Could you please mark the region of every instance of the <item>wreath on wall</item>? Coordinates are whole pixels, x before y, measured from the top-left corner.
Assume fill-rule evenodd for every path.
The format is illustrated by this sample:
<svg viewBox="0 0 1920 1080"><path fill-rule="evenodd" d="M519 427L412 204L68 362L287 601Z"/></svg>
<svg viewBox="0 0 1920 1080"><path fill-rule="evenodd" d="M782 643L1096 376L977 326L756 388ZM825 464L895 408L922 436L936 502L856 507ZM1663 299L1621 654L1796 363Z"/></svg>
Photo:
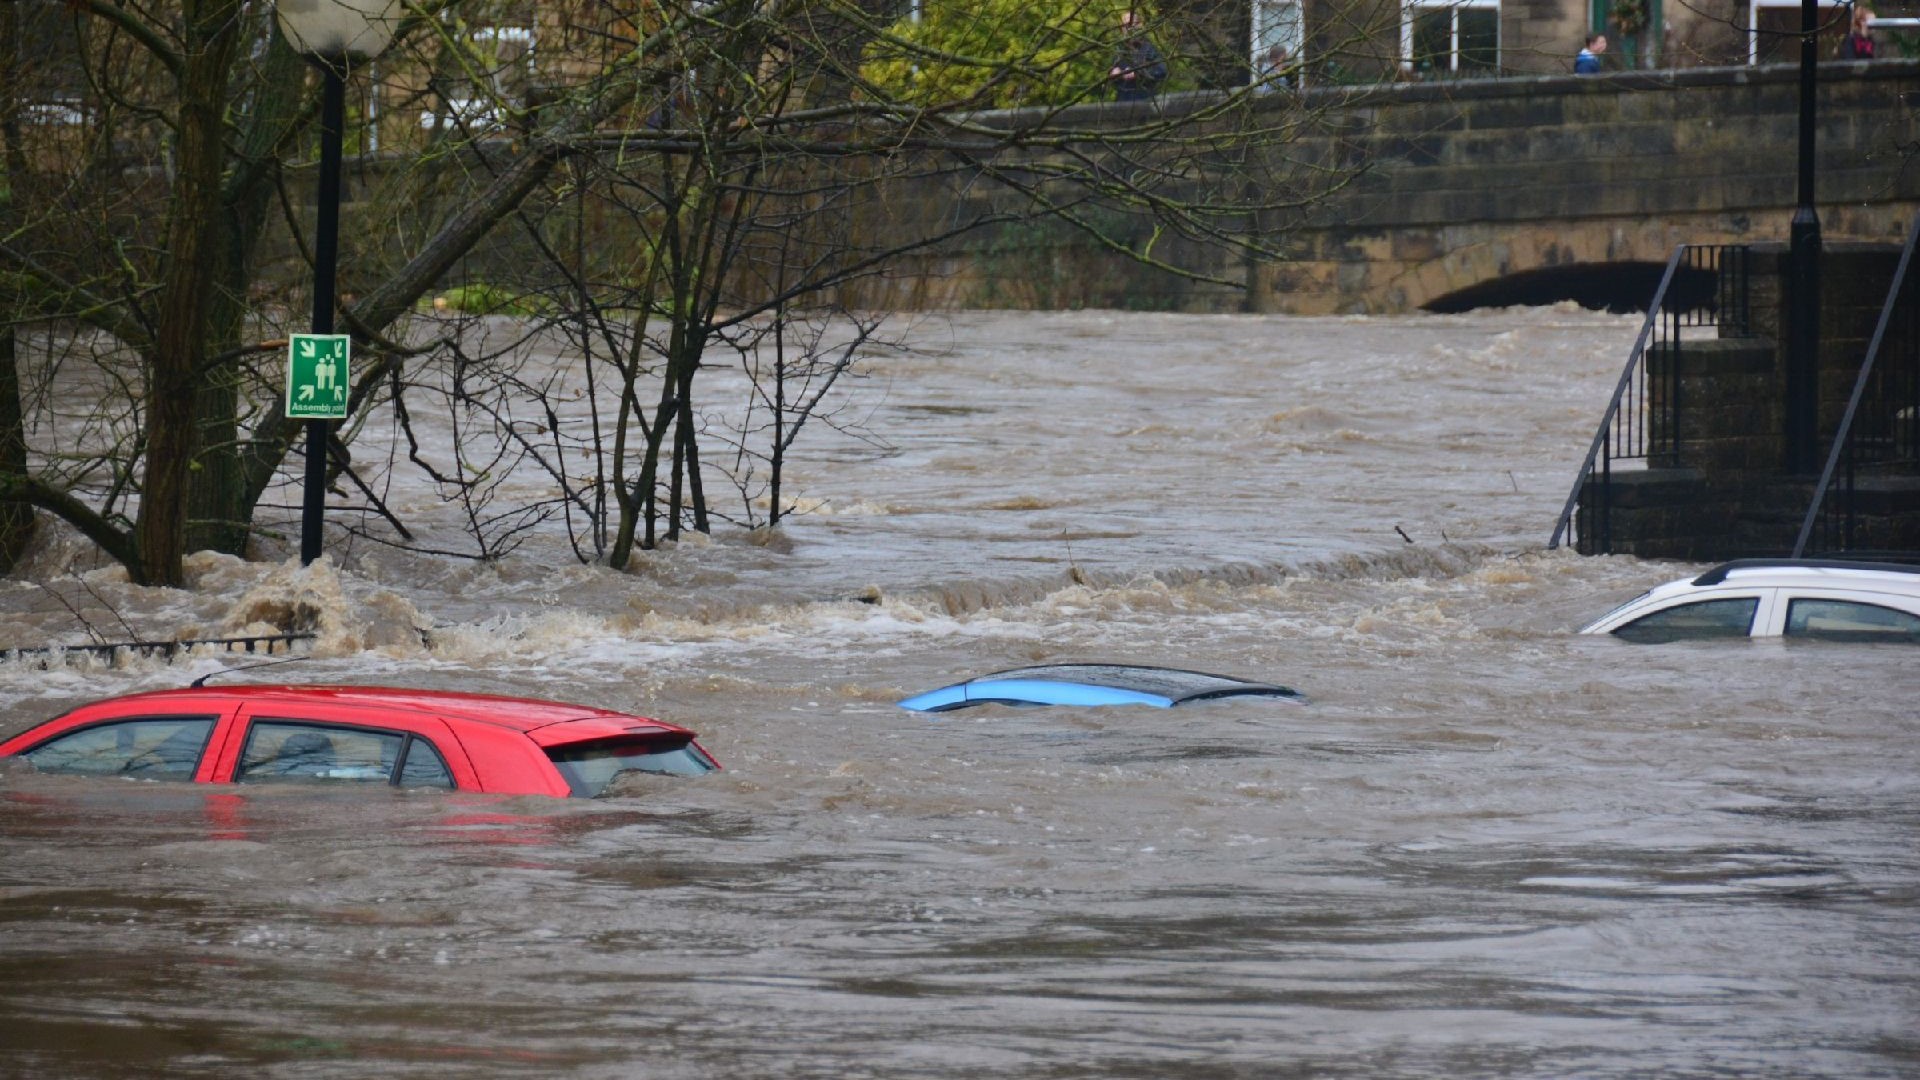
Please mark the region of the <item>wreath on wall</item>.
<svg viewBox="0 0 1920 1080"><path fill-rule="evenodd" d="M1611 19L1622 34L1634 34L1644 28L1648 22L1647 0L1613 0L1610 9Z"/></svg>

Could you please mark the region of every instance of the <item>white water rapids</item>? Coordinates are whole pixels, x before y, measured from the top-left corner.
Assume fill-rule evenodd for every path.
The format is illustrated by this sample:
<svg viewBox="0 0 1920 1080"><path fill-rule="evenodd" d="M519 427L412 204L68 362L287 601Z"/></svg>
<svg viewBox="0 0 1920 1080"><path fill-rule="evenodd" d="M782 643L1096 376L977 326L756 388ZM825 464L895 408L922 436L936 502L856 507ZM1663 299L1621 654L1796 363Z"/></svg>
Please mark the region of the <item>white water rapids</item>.
<svg viewBox="0 0 1920 1080"><path fill-rule="evenodd" d="M316 567L195 555L189 589L138 589L57 538L0 589L0 647L113 638L263 632L300 607L321 620L313 658L248 679L449 687L581 701L690 725L727 771L695 780L652 778L600 801L230 789L0 773L0 1075L118 1077L1920 1077L1920 680L1910 648L1771 642L1636 646L1572 633L1618 601L1695 568L1543 549L1638 322L1557 308L1386 318L977 313L918 319L907 352L876 352L845 402L870 439L803 433L785 491L803 510L770 539L727 526L612 569L581 565L551 527L496 564L413 554L335 533ZM1190 667L1298 687L1311 704L1232 699L1175 710L982 708L931 719L895 708L897 698L981 672L1056 659ZM184 683L229 661L200 654L172 661L0 663L0 733L103 696ZM389 502L428 547L460 548L460 519L401 468ZM378 419L356 445L356 461L380 460Z"/></svg>

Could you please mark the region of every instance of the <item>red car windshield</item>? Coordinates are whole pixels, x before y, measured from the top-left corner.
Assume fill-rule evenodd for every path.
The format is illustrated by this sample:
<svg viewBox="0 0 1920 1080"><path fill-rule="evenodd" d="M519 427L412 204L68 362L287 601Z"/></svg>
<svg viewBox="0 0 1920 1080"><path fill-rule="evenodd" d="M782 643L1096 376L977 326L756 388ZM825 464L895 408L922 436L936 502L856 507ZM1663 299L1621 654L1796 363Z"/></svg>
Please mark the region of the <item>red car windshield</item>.
<svg viewBox="0 0 1920 1080"><path fill-rule="evenodd" d="M717 770L719 765L685 734L663 734L647 738L611 740L548 747L546 753L567 783L574 797L590 798L603 794L620 773L630 771L674 775L696 775Z"/></svg>

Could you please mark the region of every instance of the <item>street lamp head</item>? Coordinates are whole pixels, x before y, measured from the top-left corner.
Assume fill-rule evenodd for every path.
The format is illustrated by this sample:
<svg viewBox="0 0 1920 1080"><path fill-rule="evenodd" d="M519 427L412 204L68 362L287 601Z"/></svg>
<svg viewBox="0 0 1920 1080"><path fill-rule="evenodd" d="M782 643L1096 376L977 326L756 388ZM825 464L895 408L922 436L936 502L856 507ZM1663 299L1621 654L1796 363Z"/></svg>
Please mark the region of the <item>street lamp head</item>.
<svg viewBox="0 0 1920 1080"><path fill-rule="evenodd" d="M377 56L391 42L404 8L403 0L276 0L276 11L283 32L295 50L304 55L334 63Z"/></svg>

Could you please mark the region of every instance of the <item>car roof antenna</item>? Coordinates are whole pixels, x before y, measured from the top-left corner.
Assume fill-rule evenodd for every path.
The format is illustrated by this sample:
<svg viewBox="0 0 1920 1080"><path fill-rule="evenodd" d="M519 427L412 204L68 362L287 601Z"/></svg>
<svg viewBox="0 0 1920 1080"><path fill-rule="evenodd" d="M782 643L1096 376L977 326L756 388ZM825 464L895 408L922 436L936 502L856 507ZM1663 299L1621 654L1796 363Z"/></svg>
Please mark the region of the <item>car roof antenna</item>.
<svg viewBox="0 0 1920 1080"><path fill-rule="evenodd" d="M306 656L297 656L236 667L229 667L210 672L197 678L189 685L193 688L203 688L209 679L222 675L312 659Z"/></svg>

